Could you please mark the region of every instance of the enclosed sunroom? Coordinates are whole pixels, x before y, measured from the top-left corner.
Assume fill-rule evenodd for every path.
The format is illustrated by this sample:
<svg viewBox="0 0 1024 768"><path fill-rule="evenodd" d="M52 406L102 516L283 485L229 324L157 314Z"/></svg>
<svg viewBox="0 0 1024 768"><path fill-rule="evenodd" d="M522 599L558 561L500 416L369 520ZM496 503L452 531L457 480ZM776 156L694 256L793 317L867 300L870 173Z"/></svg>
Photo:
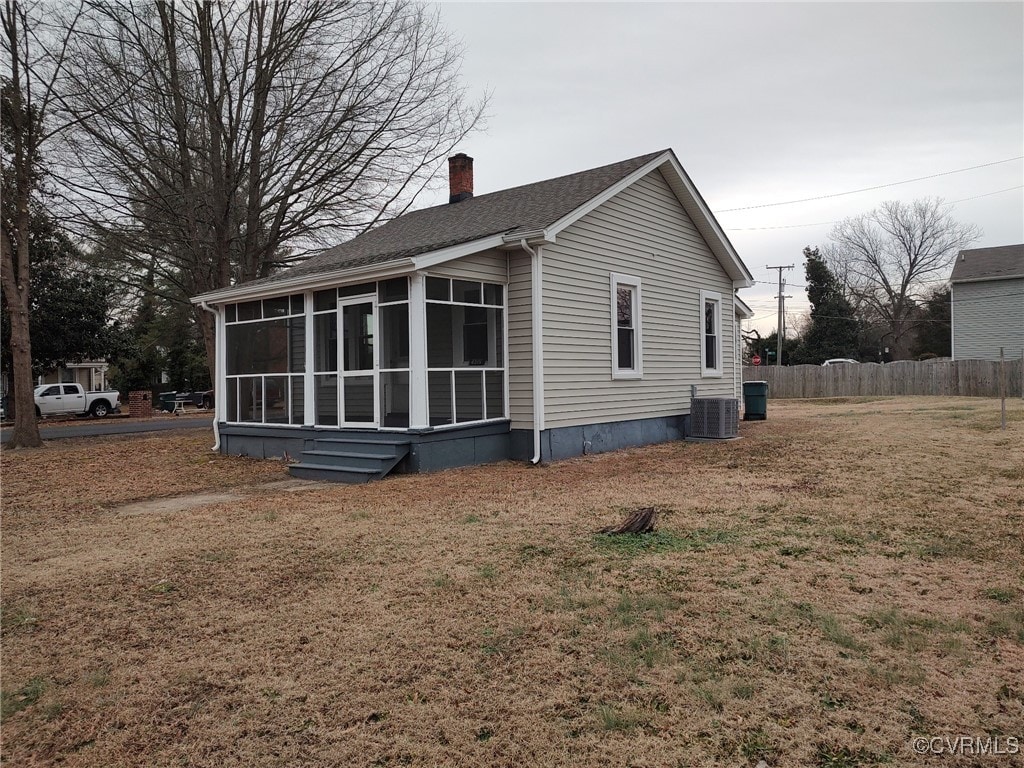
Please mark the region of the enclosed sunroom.
<svg viewBox="0 0 1024 768"><path fill-rule="evenodd" d="M489 422L507 418L505 284L416 275L224 305L223 423L232 424L282 425L394 430Z"/></svg>
<svg viewBox="0 0 1024 768"><path fill-rule="evenodd" d="M351 446L359 450L334 452L371 454L386 446L389 458L416 443L403 435L480 426L466 436L470 440L508 433L506 284L417 273L372 281L223 304L218 310L221 365L216 390L221 439L231 453L302 458L309 441L321 440L318 448ZM327 462L331 451L310 454ZM363 461L367 469L377 469L379 462Z"/></svg>

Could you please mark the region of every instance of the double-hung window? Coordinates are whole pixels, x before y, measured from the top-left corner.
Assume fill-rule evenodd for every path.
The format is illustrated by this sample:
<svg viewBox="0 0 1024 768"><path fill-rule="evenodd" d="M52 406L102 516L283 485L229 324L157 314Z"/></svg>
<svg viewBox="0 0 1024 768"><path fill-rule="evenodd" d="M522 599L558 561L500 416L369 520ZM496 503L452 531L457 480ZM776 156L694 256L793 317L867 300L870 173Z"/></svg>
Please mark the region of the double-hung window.
<svg viewBox="0 0 1024 768"><path fill-rule="evenodd" d="M700 320L701 340L702 376L709 377L722 377L722 298L720 293L701 290L700 295Z"/></svg>
<svg viewBox="0 0 1024 768"><path fill-rule="evenodd" d="M611 317L612 379L637 379L642 378L641 282L639 278L620 274L612 273L610 277Z"/></svg>

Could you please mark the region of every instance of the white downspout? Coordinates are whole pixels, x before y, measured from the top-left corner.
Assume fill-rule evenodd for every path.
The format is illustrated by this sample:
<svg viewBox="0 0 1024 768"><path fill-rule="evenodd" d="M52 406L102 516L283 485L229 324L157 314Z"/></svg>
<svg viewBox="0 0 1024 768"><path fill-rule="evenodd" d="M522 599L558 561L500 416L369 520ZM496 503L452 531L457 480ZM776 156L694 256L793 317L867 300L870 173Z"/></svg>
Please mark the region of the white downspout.
<svg viewBox="0 0 1024 768"><path fill-rule="evenodd" d="M220 439L218 421L218 411L217 404L219 400L219 393L215 391L213 399L214 416L212 425L215 438L215 442L211 449L213 451L219 451L220 447ZM214 315L215 321L215 350L218 343L223 344L225 340L216 338L220 335L221 330L220 321L220 313L208 305L206 301L200 301L199 306L204 310ZM221 379L219 361L215 358L216 379ZM215 380L212 384L216 389L219 385Z"/></svg>
<svg viewBox="0 0 1024 768"><path fill-rule="evenodd" d="M543 330L542 326L543 308L542 279L542 246L538 245L535 250L529 246L525 238L519 241L520 248L532 256L531 265L531 303L532 313L531 317L532 347L533 421L534 455L530 463L537 466L541 460L541 434L544 428Z"/></svg>
<svg viewBox="0 0 1024 768"><path fill-rule="evenodd" d="M734 369L734 397L739 402L741 398L740 391L740 383L742 371L741 365L742 363L741 331L742 319L737 317L736 308L736 297L734 292L732 304L733 337L734 355L733 365Z"/></svg>

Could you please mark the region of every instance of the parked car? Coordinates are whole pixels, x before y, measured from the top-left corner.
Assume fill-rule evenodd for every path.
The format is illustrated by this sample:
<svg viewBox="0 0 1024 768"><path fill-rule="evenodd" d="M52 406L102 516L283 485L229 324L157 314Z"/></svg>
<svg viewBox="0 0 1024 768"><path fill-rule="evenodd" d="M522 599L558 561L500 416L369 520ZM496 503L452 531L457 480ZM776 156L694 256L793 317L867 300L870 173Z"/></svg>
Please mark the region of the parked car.
<svg viewBox="0 0 1024 768"><path fill-rule="evenodd" d="M38 386L34 391L34 396L37 416L64 415L68 414L83 415L90 414L97 417L104 417L119 409L119 392L113 391L86 392L82 385L65 383Z"/></svg>
<svg viewBox="0 0 1024 768"><path fill-rule="evenodd" d="M193 402L198 408L208 409L212 408L214 403L214 389L193 393Z"/></svg>
<svg viewBox="0 0 1024 768"><path fill-rule="evenodd" d="M830 359L825 361L821 366L829 366L843 364L859 364L859 361L847 358L836 358L834 359Z"/></svg>
<svg viewBox="0 0 1024 768"><path fill-rule="evenodd" d="M208 409L213 408L214 398L214 389L203 391L172 391L159 393L154 403L158 409L169 413L186 404L193 405L197 408Z"/></svg>

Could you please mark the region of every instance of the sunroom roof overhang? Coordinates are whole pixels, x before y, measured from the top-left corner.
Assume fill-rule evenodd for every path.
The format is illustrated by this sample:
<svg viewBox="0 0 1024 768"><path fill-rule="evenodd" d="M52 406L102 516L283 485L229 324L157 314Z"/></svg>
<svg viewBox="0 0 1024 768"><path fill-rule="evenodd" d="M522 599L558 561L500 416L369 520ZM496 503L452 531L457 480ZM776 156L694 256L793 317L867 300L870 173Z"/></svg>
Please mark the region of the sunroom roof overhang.
<svg viewBox="0 0 1024 768"><path fill-rule="evenodd" d="M374 279L390 277L415 270L414 260L408 258L404 258L378 264L335 270L318 274L297 276L293 278L284 277L271 282L252 285L241 285L197 295L190 300L194 304L218 304L264 298L308 290L316 290Z"/></svg>
<svg viewBox="0 0 1024 768"><path fill-rule="evenodd" d="M201 294L190 299L193 304L216 304L257 299L310 290L316 290L354 283L388 278L423 270L459 258L490 249L508 246L502 233L484 238L419 254L356 267L342 268L314 274L306 274L290 278L286 275L272 281L253 284L244 284Z"/></svg>

